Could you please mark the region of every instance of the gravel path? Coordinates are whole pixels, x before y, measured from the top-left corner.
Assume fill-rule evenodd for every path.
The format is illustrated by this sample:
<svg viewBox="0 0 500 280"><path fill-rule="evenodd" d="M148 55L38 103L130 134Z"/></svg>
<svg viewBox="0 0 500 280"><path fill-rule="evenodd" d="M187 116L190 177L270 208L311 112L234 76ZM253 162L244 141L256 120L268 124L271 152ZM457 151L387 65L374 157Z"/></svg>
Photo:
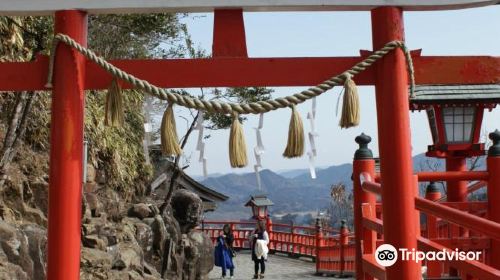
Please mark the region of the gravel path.
<svg viewBox="0 0 500 280"><path fill-rule="evenodd" d="M266 263L266 268L265 279L278 280L284 279L291 280L314 279L320 280L337 279L333 277L329 277L315 276L315 263L306 259L295 259L291 258L275 254L277 255L269 255L268 261ZM234 260L236 268L235 269L235 280L243 280L252 279L253 275L253 264L249 252L240 251ZM220 279L221 275L221 270L219 267L215 267L209 275L209 279Z"/></svg>

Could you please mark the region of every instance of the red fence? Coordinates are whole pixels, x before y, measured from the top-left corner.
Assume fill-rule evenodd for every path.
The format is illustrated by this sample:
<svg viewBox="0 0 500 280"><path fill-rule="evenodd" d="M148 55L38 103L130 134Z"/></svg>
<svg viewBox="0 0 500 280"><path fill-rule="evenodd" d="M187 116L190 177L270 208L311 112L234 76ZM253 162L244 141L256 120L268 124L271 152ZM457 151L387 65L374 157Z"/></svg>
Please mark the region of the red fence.
<svg viewBox="0 0 500 280"><path fill-rule="evenodd" d="M452 276L469 280L482 279L500 280L500 209L494 208L500 205L500 193L495 193L500 185L500 176L488 172L465 171L461 172L433 172L417 173L412 177L416 196L410 201L414 212L410 212L409 219L415 218L416 225L414 235L415 245L419 251L426 252L454 251L456 249L467 252L481 252L479 260L456 259L446 260L432 260L412 264L414 269L410 279L420 278L420 266L427 266L427 277L438 279L442 277ZM357 274L358 279L386 279L387 274L395 272L380 266L375 260L374 255L376 247L385 242L384 231L389 232L395 228L384 227L384 216L392 213L383 210L382 185L372 178L377 178L374 167L374 160L355 161L354 172L354 193L355 227L356 231L354 237L343 228L338 232L327 231L318 227L307 227L268 223L268 231L270 235L270 249L274 252L286 253L292 256L305 256L314 258L316 262L316 273L321 274ZM425 198L417 196L417 182L427 180L457 180L474 181L466 191L470 193L484 187L488 188L488 201L447 202L440 199L440 190L427 187ZM237 240L235 244L236 248L249 248L248 239L256 224L250 222L231 222L213 221L204 223L204 231L214 239L219 235L223 224L228 223L233 228ZM500 170L500 156L498 164Z"/></svg>
<svg viewBox="0 0 500 280"><path fill-rule="evenodd" d="M353 275L355 270L355 247L352 236L345 227L339 231L322 229L319 225L315 226L298 226L291 224L277 224L273 223L269 220L267 224L267 228L270 238L269 246L271 253L282 253L287 254L291 257L311 257L316 263L316 274L341 275ZM219 221L202 221L202 229L212 240L215 244L217 238L222 232L222 228L224 224L229 224L233 231L235 237L234 246L237 249L250 249L249 239L255 228L255 222Z"/></svg>
<svg viewBox="0 0 500 280"><path fill-rule="evenodd" d="M354 239L351 234L345 233L346 234L341 234L337 237L323 237L321 240L322 243L317 251L316 264L316 270L317 274L329 274L350 275L354 275L355 271L355 248Z"/></svg>
<svg viewBox="0 0 500 280"><path fill-rule="evenodd" d="M417 236L418 249L424 251L453 251L452 247L464 251L481 252L481 259L477 261L428 261L424 263L427 267L427 277L440 277L450 274L451 270L456 270L462 279L500 279L500 270L490 266L491 259L490 254L492 240L500 240L500 224L487 219L488 202L440 202L429 197L423 198L416 196L415 201L415 209L426 215L426 220L421 229L421 236ZM376 215L381 204L362 203L362 229L364 236L376 236L375 240L365 239L362 251L362 262L363 272L378 279L385 279L385 269L375 263L373 254L376 245L383 242L383 221ZM460 179L468 180L485 179L485 172L463 172L455 174L450 174L435 172L434 174L428 173L415 175L419 181L440 179L439 175L446 176L460 176ZM360 176L360 181L363 191L377 196L381 194L381 184L374 182L369 173L362 172ZM477 184L471 189L476 190L478 185L485 186L485 184Z"/></svg>

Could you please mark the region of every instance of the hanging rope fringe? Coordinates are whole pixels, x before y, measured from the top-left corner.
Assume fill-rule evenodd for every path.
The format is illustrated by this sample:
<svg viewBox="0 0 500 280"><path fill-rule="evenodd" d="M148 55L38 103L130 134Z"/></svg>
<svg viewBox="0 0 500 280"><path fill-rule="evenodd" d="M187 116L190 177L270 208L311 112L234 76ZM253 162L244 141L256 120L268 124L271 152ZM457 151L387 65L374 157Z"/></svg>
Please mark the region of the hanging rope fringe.
<svg viewBox="0 0 500 280"><path fill-rule="evenodd" d="M260 169L262 169L262 154L264 154L265 150L262 139L261 130L263 127L263 121L264 115L262 112L259 117L259 122L257 127L255 127L256 135L256 145L254 148L254 154L256 163L254 166L254 171L256 176L257 186L258 191L262 190L262 185L260 175Z"/></svg>
<svg viewBox="0 0 500 280"><path fill-rule="evenodd" d="M230 161L231 167L236 168L241 168L247 166L247 159L246 146L243 129L241 124L239 120L239 114L233 114L233 119L232 124L230 129L229 150Z"/></svg>
<svg viewBox="0 0 500 280"><path fill-rule="evenodd" d="M199 152L199 162L202 163L203 176L206 177L208 176L207 162L207 158L205 154L204 130L203 122L204 120L204 112L202 111L198 111L198 117L195 129L198 130L198 139L196 148Z"/></svg>
<svg viewBox="0 0 500 280"><path fill-rule="evenodd" d="M177 136L175 119L173 109L173 103L169 103L164 113L162 120L160 134L161 132L161 140L162 150L163 154L168 156L172 155L177 156L181 155L182 151L179 145Z"/></svg>
<svg viewBox="0 0 500 280"><path fill-rule="evenodd" d="M223 102L215 100L204 100L183 95L160 88L134 76L118 68L97 55L91 50L81 45L70 37L64 34L56 34L54 38L51 55L49 62L49 68L46 87L51 89L55 54L55 50L58 43L62 42L75 49L83 55L89 60L100 66L114 77L121 79L132 85L136 88L140 89L160 99L175 103L188 108L226 114L230 114L234 112L240 114L255 114L262 113L299 104L320 95L336 86L345 84L345 74L334 76L317 85L298 93L288 96L274 99L243 104ZM410 53L402 41L393 41L387 43L384 47L374 52L356 64L350 69L345 72L352 76L356 75L365 70L378 60L390 52L397 48L401 48L405 54L410 80L410 90L411 96L413 96L414 84L414 71Z"/></svg>
<svg viewBox="0 0 500 280"><path fill-rule="evenodd" d="M120 86L116 78L111 81L112 82L108 89L106 97L105 112L105 125L108 126L121 127L124 122L124 113L122 95L122 91Z"/></svg>
<svg viewBox="0 0 500 280"><path fill-rule="evenodd" d="M303 123L299 113L296 109L295 105L291 105L292 113L289 128L287 145L283 154L284 157L289 158L299 157L303 155L304 151L304 132Z"/></svg>
<svg viewBox="0 0 500 280"><path fill-rule="evenodd" d="M358 91L355 82L351 79L351 75L348 73L345 74L346 77L344 85L344 93L342 109L341 118L339 124L341 128L346 128L353 127L359 125L360 119L360 111Z"/></svg>
<svg viewBox="0 0 500 280"><path fill-rule="evenodd" d="M316 179L315 163L315 159L317 155L317 151L315 138L318 137L318 133L316 133L315 127L316 105L316 98L312 98L312 106L311 111L308 113L307 118L309 119L310 125L310 131L308 134L309 141L310 145L310 149L307 153L307 154L309 158L309 165L310 175L312 179Z"/></svg>

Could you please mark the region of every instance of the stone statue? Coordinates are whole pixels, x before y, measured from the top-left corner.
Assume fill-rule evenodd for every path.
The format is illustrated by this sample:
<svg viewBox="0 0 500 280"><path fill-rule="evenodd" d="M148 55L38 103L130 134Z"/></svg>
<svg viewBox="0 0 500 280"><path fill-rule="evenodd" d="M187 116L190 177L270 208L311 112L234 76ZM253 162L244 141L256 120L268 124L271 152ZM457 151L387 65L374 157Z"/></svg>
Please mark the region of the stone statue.
<svg viewBox="0 0 500 280"><path fill-rule="evenodd" d="M209 237L202 232L195 229L201 221L203 212L203 206L202 201L199 196L192 192L184 189L181 189L174 192L171 201L171 207L166 211L170 210L177 223L180 230L180 237L169 240L165 246L167 258L169 262L164 273L169 279L178 280L203 280L208 279L208 273L213 269L213 245ZM180 264L182 268L180 272Z"/></svg>
<svg viewBox="0 0 500 280"><path fill-rule="evenodd" d="M184 189L179 190L175 191L172 197L171 203L173 215L178 222L180 227L183 234L187 234L198 225L201 221L202 216L203 212L203 206L202 201L199 196L192 192Z"/></svg>

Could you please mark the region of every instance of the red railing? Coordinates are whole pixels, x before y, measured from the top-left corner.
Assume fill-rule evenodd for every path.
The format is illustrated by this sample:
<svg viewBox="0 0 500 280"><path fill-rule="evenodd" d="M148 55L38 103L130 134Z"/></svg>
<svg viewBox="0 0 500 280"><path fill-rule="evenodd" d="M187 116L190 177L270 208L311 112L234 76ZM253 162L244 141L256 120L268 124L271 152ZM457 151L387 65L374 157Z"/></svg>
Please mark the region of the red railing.
<svg viewBox="0 0 500 280"><path fill-rule="evenodd" d="M473 251L482 253L479 261L428 261L422 264L428 267L428 277L438 277L445 276L452 268L457 271L462 279L500 279L500 271L490 266L490 256L492 240L500 240L500 224L488 220L488 203L483 201L463 202L446 202L428 197L424 199L417 196L415 200L415 209L426 215L426 222L421 224L421 236L416 237L419 250L424 251L436 251L458 249L465 252ZM275 224L268 222L268 231L271 237L269 246L272 252L284 253L293 256L303 256L315 258L316 264L316 273L323 274L351 275L355 273L356 251L353 235L345 230L335 231L329 231L316 226L296 226L292 224ZM365 274L378 279L385 279L385 269L377 264L373 254L377 246L384 242L384 230L382 212L382 203L373 200L353 206L361 209L361 227L362 243L360 266ZM223 224L230 224L236 237L235 247L243 249L249 248L248 238L255 228L255 222L213 221L203 222L204 231L214 240L220 234ZM419 181L430 180L488 180L488 172L474 172L428 173L418 173L415 177L415 182ZM359 178L362 192L368 193L380 197L382 188L381 184L373 180L377 177L361 171ZM469 193L486 186L484 181L479 181L469 186Z"/></svg>
<svg viewBox="0 0 500 280"><path fill-rule="evenodd" d="M315 227L307 226L298 226L283 224L272 224L272 228L270 231L270 248L277 252L286 253L297 256L304 256L315 257L317 248L316 240L317 236Z"/></svg>
<svg viewBox="0 0 500 280"><path fill-rule="evenodd" d="M350 275L354 275L355 271L355 248L354 239L352 234L348 234L342 235L341 233L340 237L328 237L320 239L322 243L317 251L316 264L316 268L317 274L327 274Z"/></svg>
<svg viewBox="0 0 500 280"><path fill-rule="evenodd" d="M484 202L445 202L433 201L415 196L415 209L427 215L427 222L422 229L422 236L417 237L419 249L423 251L439 251L443 250L452 251L451 247L464 251L480 251L482 258L478 261L463 261L427 262L428 269L432 269L432 276L441 277L451 267L457 270L463 279L500 279L500 271L488 265L488 250L492 239L500 241L500 224L486 219L488 203ZM418 173L419 181L434 180L484 180L488 178L488 172L449 172L445 173L439 172L434 173ZM363 230L373 231L377 233L378 239L374 244L383 242L383 221L376 217L376 209L371 209L375 206L364 202L362 206L362 220ZM363 272L379 279L385 279L385 269L375 262L373 254L375 248L371 248L370 253L363 254ZM380 183L376 183L369 174L362 172L359 177L363 191L380 195L382 187ZM484 183L475 183L470 189L475 190L485 186Z"/></svg>
<svg viewBox="0 0 500 280"><path fill-rule="evenodd" d="M488 180L488 172L484 171L448 171L446 172L421 172L417 173L418 179L420 181L454 181L452 180L459 181L465 181L484 180Z"/></svg>
<svg viewBox="0 0 500 280"><path fill-rule="evenodd" d="M285 224L273 223L269 220L267 224L267 228L270 238L269 246L271 253L281 253L286 254L292 257L311 257L316 263L316 274L341 275L353 275L355 270L355 246L352 236L345 227L339 231L323 229L318 226L298 226L291 224ZM249 239L255 228L255 222L225 221L202 221L202 229L212 240L215 244L217 238L222 232L222 228L224 224L228 224L232 229L235 236L234 249L250 249Z"/></svg>
<svg viewBox="0 0 500 280"><path fill-rule="evenodd" d="M255 222L248 222L226 221L202 221L202 230L211 238L214 243L216 242L216 238L222 234L222 228L224 224L229 224L233 232L235 239L233 245L234 248L239 249L246 249L250 248L249 239L255 228Z"/></svg>
<svg viewBox="0 0 500 280"><path fill-rule="evenodd" d="M485 181L477 181L475 182L470 184L467 189L467 194L471 194L478 190L479 190L487 186L487 182ZM439 201L443 202L447 200L447 196L445 195L438 200Z"/></svg>

